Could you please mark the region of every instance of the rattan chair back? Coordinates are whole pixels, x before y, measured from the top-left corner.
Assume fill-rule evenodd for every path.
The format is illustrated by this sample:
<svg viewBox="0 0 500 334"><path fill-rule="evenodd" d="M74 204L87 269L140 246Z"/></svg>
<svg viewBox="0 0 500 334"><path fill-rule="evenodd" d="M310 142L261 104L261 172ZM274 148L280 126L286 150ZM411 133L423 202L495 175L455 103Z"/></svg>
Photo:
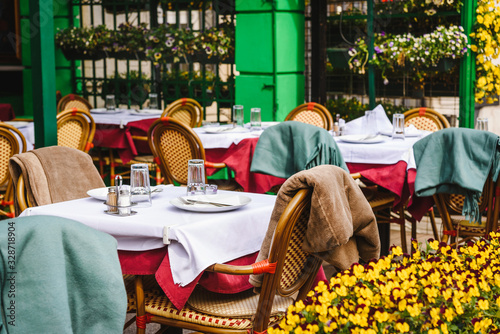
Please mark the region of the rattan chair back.
<svg viewBox="0 0 500 334"><path fill-rule="evenodd" d="M424 107L407 110L404 114L405 118L405 125L408 126L411 124L415 126L417 129L422 130L430 131L434 132L445 128L449 128L450 124L446 118L440 113L432 109Z"/></svg>
<svg viewBox="0 0 500 334"><path fill-rule="evenodd" d="M81 109L73 108L60 112L57 116L57 126L58 146L62 146L74 148L88 153L88 152L93 146L92 142L94 137L96 126L90 112Z"/></svg>
<svg viewBox="0 0 500 334"><path fill-rule="evenodd" d="M169 104L162 114L162 117L169 116L180 120L191 127L198 127L202 125L203 117L203 109L199 103L195 100L190 98L181 98Z"/></svg>
<svg viewBox="0 0 500 334"><path fill-rule="evenodd" d="M58 113L65 110L75 108L88 111L89 113L92 108L92 107L88 101L84 98L75 94L68 94L60 99L57 105L57 111Z"/></svg>
<svg viewBox="0 0 500 334"><path fill-rule="evenodd" d="M26 152L26 140L22 133L16 128L6 123L0 122L0 185L3 198L1 199L0 204L5 207L9 207L8 212L0 209L0 214L11 217L13 218L15 209L13 201L14 199L14 189L8 166L9 159L16 154Z"/></svg>
<svg viewBox="0 0 500 334"><path fill-rule="evenodd" d="M269 258L269 263L277 263L275 275L265 274L263 279L260 300L254 326L254 331L264 331L269 323L269 319L273 297L277 294L286 298L298 293L296 300L304 299L311 288L322 261L318 258L302 250L302 246L306 231L309 218L311 201L311 189L301 189L289 203L281 216L275 231L271 247Z"/></svg>
<svg viewBox="0 0 500 334"><path fill-rule="evenodd" d="M294 109L289 113L285 119L287 121L291 120L314 125L323 128L327 130L332 130L334 125L333 118L330 113L325 107L317 103L311 102L300 105Z"/></svg>
<svg viewBox="0 0 500 334"><path fill-rule="evenodd" d="M180 120L170 117L162 117L154 122L151 126L148 132L148 140L150 148L155 158L156 163L160 166L161 172L165 178L165 183L175 183L183 185L187 185L188 172L188 161L191 159L201 159L205 160L205 152L199 138L192 129Z"/></svg>

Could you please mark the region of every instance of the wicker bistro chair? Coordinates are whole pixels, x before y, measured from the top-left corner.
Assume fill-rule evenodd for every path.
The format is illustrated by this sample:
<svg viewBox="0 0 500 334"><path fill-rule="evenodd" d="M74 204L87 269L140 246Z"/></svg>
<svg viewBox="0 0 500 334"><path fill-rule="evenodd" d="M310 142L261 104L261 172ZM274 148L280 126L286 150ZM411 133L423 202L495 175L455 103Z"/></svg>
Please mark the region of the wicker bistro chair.
<svg viewBox="0 0 500 334"><path fill-rule="evenodd" d="M60 99L57 105L57 111L58 113L65 110L75 108L83 110L90 112L92 108L92 107L88 101L84 98L75 94L68 94Z"/></svg>
<svg viewBox="0 0 500 334"><path fill-rule="evenodd" d="M460 242L464 242L468 240L486 236L493 231L497 231L498 225L500 206L500 180L493 182L491 174L486 181L482 195L479 202L479 210L482 214L481 222L476 223L467 221L462 215L462 210L465 197L463 195L439 193L433 196L436 206L440 213L444 228L441 241L448 242L451 238L451 243Z"/></svg>
<svg viewBox="0 0 500 334"><path fill-rule="evenodd" d="M156 164L160 166L161 172L164 178L164 183L170 183L183 185L187 185L188 175L188 160L193 159L199 159L206 160L205 155L205 151L200 139L192 129L179 120L169 117L162 117L154 122L151 126L148 132L148 139L150 148L154 156ZM217 183L220 189L229 190L237 190L240 186L232 180L223 180L224 182ZM227 167L225 163L217 163L205 162L205 166L220 169Z"/></svg>
<svg viewBox="0 0 500 334"><path fill-rule="evenodd" d="M26 152L26 141L22 133L16 128L6 123L0 122L0 193L1 191L0 200L0 205L4 208L8 207L10 209L6 211L0 209L0 214L11 218L15 216L14 199L14 189L8 166L9 159L16 154L22 153Z"/></svg>
<svg viewBox="0 0 500 334"><path fill-rule="evenodd" d="M407 110L404 114L405 118L405 126L412 124L419 130L425 130L434 132L442 129L451 127L448 120L440 113L432 109L424 107Z"/></svg>
<svg viewBox="0 0 500 334"><path fill-rule="evenodd" d="M450 127L450 124L446 118L440 113L432 109L423 107L408 110L404 113L405 119L405 126L414 125L417 129L435 132ZM432 207L427 214L429 217L435 240L439 239L437 225ZM412 217L407 217L412 224L412 238L416 238L416 222ZM457 195L457 200L461 195Z"/></svg>
<svg viewBox="0 0 500 334"><path fill-rule="evenodd" d="M310 289L321 264L321 260L303 251L302 246L309 217L309 212L311 197L311 189L300 189L288 204L280 218L275 231L268 260L248 266L234 266L215 264L208 268L209 271L235 275L246 275L258 273L264 273L261 291L258 296L251 290L237 294L227 295L213 294L197 288L183 310L177 310L164 294L156 295L143 288L141 275L136 278L137 307L137 325L139 334L144 333L147 323L153 322L180 328L208 333L237 333L246 334L250 332L265 332L268 327L280 319L284 309L293 302L292 295L297 294L296 300L304 299Z"/></svg>
<svg viewBox="0 0 500 334"><path fill-rule="evenodd" d="M289 113L285 119L285 121L292 120L314 125L323 128L327 130L332 130L334 125L333 119L329 111L323 106L317 103L311 102L300 105L294 109Z"/></svg>
<svg viewBox="0 0 500 334"><path fill-rule="evenodd" d="M88 111L75 108L61 111L57 116L58 140L58 146L63 146L77 149L87 153L93 146L92 142L94 137L96 125L92 117Z"/></svg>
<svg viewBox="0 0 500 334"><path fill-rule="evenodd" d="M198 127L202 125L203 117L203 109L199 103L195 100L190 98L182 98L173 102L166 108L162 114L162 117L168 116L179 120L191 127Z"/></svg>

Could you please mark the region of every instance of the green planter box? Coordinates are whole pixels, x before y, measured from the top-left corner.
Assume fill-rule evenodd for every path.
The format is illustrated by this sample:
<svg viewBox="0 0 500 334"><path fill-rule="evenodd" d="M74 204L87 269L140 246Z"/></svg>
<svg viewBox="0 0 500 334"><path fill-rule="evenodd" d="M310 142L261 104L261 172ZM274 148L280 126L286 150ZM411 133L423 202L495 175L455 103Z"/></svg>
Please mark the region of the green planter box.
<svg viewBox="0 0 500 334"><path fill-rule="evenodd" d="M348 68L349 66L348 62L350 58L350 57L348 53L349 49L345 48L328 48L327 51L327 55L332 67L337 68Z"/></svg>

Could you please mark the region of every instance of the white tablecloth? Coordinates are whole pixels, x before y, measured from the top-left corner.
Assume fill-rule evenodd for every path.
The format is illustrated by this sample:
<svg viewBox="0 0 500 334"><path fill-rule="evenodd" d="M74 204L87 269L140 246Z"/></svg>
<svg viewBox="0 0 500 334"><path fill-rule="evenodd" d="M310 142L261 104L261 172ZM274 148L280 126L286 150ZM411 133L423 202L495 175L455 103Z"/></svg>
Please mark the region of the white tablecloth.
<svg viewBox="0 0 500 334"><path fill-rule="evenodd" d="M124 126L129 122L141 120L143 119L158 118L160 117L160 115L148 114L139 114L131 112L125 109L121 109L121 112L117 113L108 114L104 113L91 113L95 123L102 124L108 124Z"/></svg>
<svg viewBox="0 0 500 334"><path fill-rule="evenodd" d="M139 212L135 215L127 217L112 216L104 213L106 207L103 202L92 198L87 198L30 208L24 211L20 216L33 215L53 215L73 219L93 228L110 234L116 238L119 250L147 250L163 247L164 234L169 241L168 251L174 282L183 285L188 284L212 263L222 263L258 251L267 229L276 197L270 195L237 192L233 194L248 196L253 200L247 205L234 211L215 213L200 213L180 210L169 203L171 199L185 195L186 187L165 187L163 192L154 197L152 207L148 208L133 207L133 210Z"/></svg>
<svg viewBox="0 0 500 334"><path fill-rule="evenodd" d="M431 132L422 132L422 136L418 137L407 137L403 140L393 140L388 136L386 141L374 144L355 144L343 142L341 141L341 137L334 137L345 161L349 163L385 164L394 164L402 160L410 164L415 162L409 157L412 157L411 149L416 142Z"/></svg>
<svg viewBox="0 0 500 334"><path fill-rule="evenodd" d="M203 145L204 149L229 148L233 144L237 145L243 140L249 138L254 138L259 137L262 131L251 131L239 133L234 133L226 132L214 134L205 132L205 128L202 127L198 128L193 129L197 134L201 140Z"/></svg>

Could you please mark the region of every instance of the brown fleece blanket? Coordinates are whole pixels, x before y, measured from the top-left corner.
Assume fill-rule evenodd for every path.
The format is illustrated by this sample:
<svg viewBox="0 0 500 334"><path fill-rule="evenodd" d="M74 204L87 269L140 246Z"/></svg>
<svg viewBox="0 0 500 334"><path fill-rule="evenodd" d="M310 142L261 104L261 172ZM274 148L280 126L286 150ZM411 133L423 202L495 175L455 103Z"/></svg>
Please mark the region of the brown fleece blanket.
<svg viewBox="0 0 500 334"><path fill-rule="evenodd" d="M270 246L276 226L282 213L297 191L304 188L313 188L309 220L304 242L302 246L304 251L312 253L331 264L339 270L345 270L361 259L365 261L380 257L380 241L375 217L369 204L359 187L348 173L339 167L331 165L322 165L294 174L285 182L279 191L268 229L256 261L266 260L269 256ZM250 283L256 287L261 285L262 275L250 275Z"/></svg>
<svg viewBox="0 0 500 334"><path fill-rule="evenodd" d="M86 153L72 148L57 146L51 146L30 151L20 154L14 155L9 161L9 169L13 179L14 188L17 189L17 180L21 174L24 180L27 196L32 206L37 206L60 202L75 199L87 197L86 192L91 189L105 187L104 183L93 163L92 158ZM17 202L15 200L16 215L20 214Z"/></svg>

